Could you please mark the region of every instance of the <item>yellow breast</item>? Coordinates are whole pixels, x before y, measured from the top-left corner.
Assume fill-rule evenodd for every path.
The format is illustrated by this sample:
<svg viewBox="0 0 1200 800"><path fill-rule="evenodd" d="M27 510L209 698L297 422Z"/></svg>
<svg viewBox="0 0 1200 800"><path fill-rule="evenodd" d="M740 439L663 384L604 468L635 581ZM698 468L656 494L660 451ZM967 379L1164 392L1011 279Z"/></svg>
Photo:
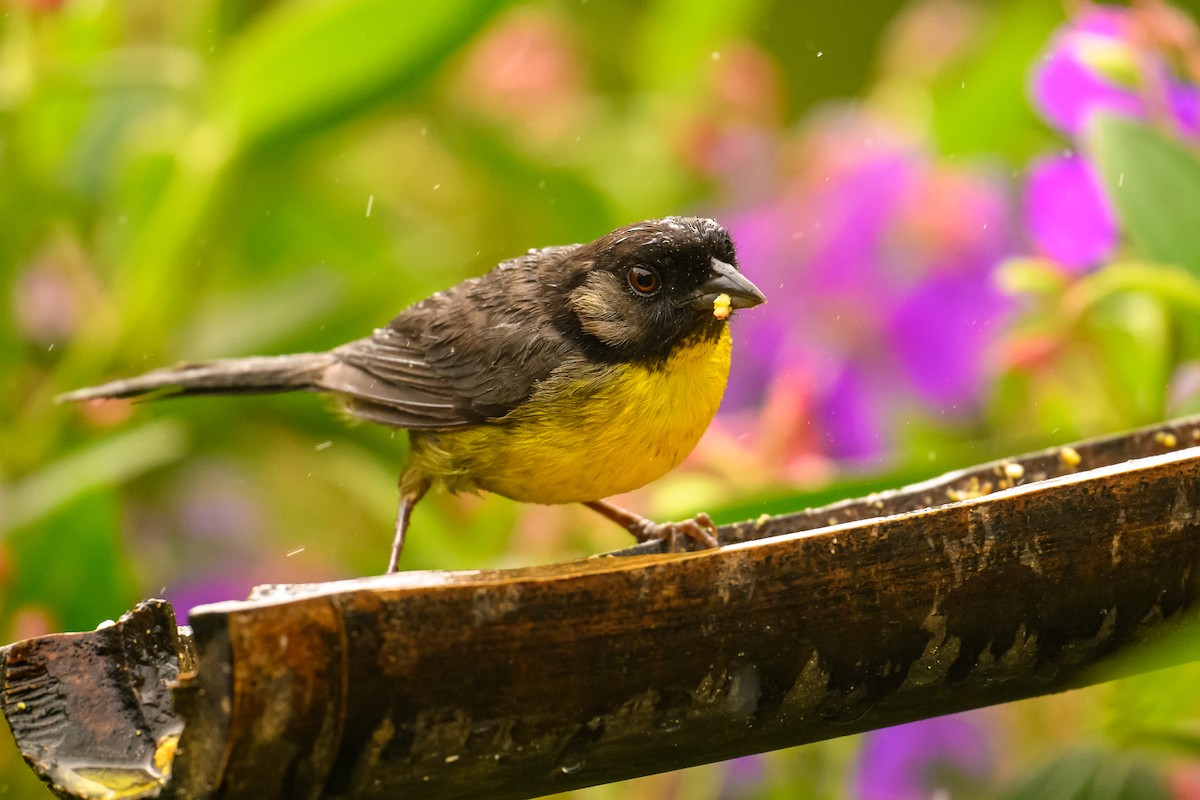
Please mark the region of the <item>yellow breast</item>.
<svg viewBox="0 0 1200 800"><path fill-rule="evenodd" d="M481 426L452 430L412 432L413 447L406 472L420 474L452 491L486 490L523 502L554 504L594 500L642 487L678 465L698 442L718 408L728 376L731 344L727 327L717 339L683 344L664 362L652 367L627 364L600 367L586 364L562 369L540 386L530 398L503 418Z"/></svg>

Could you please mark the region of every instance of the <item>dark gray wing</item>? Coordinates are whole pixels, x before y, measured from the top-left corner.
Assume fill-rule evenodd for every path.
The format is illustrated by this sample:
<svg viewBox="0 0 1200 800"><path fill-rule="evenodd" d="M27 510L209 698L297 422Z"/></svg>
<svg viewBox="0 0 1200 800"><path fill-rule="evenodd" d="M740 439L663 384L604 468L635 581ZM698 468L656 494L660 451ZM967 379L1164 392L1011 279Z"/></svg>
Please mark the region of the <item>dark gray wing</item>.
<svg viewBox="0 0 1200 800"><path fill-rule="evenodd" d="M350 412L379 423L406 428L437 428L477 424L502 416L530 395L537 383L547 377L575 349L556 327L551 310L557 290L541 278L554 272L553 265L574 250L575 246L542 250L505 263L480 278L468 280L412 306L370 337L352 342L333 351L338 360L322 376L319 387L345 397Z"/></svg>

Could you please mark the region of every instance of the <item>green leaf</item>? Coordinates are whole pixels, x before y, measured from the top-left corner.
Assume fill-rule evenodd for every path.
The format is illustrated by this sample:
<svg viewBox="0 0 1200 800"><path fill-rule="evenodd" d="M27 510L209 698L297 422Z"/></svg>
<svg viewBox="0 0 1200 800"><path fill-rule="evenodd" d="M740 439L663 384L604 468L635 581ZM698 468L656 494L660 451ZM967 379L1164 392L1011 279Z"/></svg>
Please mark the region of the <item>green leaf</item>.
<svg viewBox="0 0 1200 800"><path fill-rule="evenodd" d="M1136 676L1113 684L1108 695L1106 729L1111 739L1120 744L1180 754L1192 758L1200 754L1200 735L1196 723L1200 710L1200 664L1191 663L1175 668ZM1192 642L1177 646L1174 653L1151 653L1150 659L1197 657L1194 627Z"/></svg>
<svg viewBox="0 0 1200 800"><path fill-rule="evenodd" d="M1000 155L1018 162L1046 148L1048 137L1028 101L1026 84L1019 78L1037 58L1053 28L1062 21L1062 5L1038 0L1019 0L1015 2L972 5L972 14L979 14L970 45L961 56L937 74L929 88L928 109L939 152L948 156Z"/></svg>
<svg viewBox="0 0 1200 800"><path fill-rule="evenodd" d="M243 34L214 80L215 116L235 132L244 147L250 149L344 119L377 99L413 86L482 26L501 3L496 0L464 0L446 3L398 3L393 0L305 0L279 6Z"/></svg>
<svg viewBox="0 0 1200 800"><path fill-rule="evenodd" d="M515 242L539 234L549 242L582 241L595 235L596 230L616 227L618 220L601 191L576 170L554 166L534 160L486 128L460 121L441 132L459 159L481 175L486 175L497 196L494 200L498 207L504 204L511 215L513 209L523 209L513 216L509 234ZM522 224L530 225L527 233L519 228Z"/></svg>
<svg viewBox="0 0 1200 800"><path fill-rule="evenodd" d="M1019 257L1008 259L999 265L996 277L999 284L1006 293L1013 295L1027 294L1049 297L1058 297L1063 291L1069 281L1055 261L1042 258Z"/></svg>
<svg viewBox="0 0 1200 800"><path fill-rule="evenodd" d="M1150 748L1168 754L1181 754L1194 758L1200 754L1200 730L1195 722L1200 718L1200 625L1194 620L1163 636L1153 639L1090 670L1093 678L1108 682L1105 692L1105 730L1110 740L1122 747Z"/></svg>
<svg viewBox="0 0 1200 800"><path fill-rule="evenodd" d="M1200 161L1195 154L1159 130L1119 116L1097 114L1087 132L1088 148L1098 167L1106 190L1114 205L1123 230L1142 256L1161 263L1183 266L1200 275L1200 228L1195 217L1200 204Z"/></svg>
<svg viewBox="0 0 1200 800"><path fill-rule="evenodd" d="M640 56L636 75L645 88L671 93L672 98L693 96L703 91L704 81L697 81L697 73L713 60L715 52L719 58L721 47L756 24L762 24L764 2L760 0L745 0L735 3L718 0L659 0L647 4L642 21L640 46L631 48L631 52Z"/></svg>
<svg viewBox="0 0 1200 800"><path fill-rule="evenodd" d="M182 349L187 352L220 354L226 356L270 351L282 339L314 327L330 315L336 304L342 300L343 286L336 276L325 270L308 269L291 277L257 286L242 292L227 291L208 303L198 304L193 318L188 320L181 337L185 344Z"/></svg>
<svg viewBox="0 0 1200 800"><path fill-rule="evenodd" d="M1170 800L1163 780L1148 764L1128 754L1093 750L1084 750L1063 755L1018 782L1016 786L1001 795L1004 800L1045 800L1050 797L1059 800Z"/></svg>
<svg viewBox="0 0 1200 800"><path fill-rule="evenodd" d="M1155 297L1175 309L1182 317L1192 317L1200 313L1200 276L1194 276L1178 267L1136 262L1117 262L1108 265L1076 281L1070 289L1070 294L1065 300L1065 306L1071 311L1082 313L1116 295L1133 292L1141 293Z"/></svg>
<svg viewBox="0 0 1200 800"><path fill-rule="evenodd" d="M11 610L24 607L49 613L52 625L62 630L89 630L107 618L115 618L132 606L139 592L123 552L118 524L120 517L115 494L100 490L76 497L60 507L40 525L19 531L6 543L11 560L10 577L0 589L0 606Z"/></svg>
<svg viewBox="0 0 1200 800"><path fill-rule="evenodd" d="M0 533L36 522L98 489L118 485L142 473L178 458L186 447L186 435L180 424L164 420L155 422L99 440L72 454L61 457L41 470L12 485L6 493L3 516L0 520Z"/></svg>
<svg viewBox="0 0 1200 800"><path fill-rule="evenodd" d="M1162 304L1154 298L1141 293L1128 292L1110 296L1105 301L1094 306L1086 321L1087 337L1096 349L1098 365L1108 388L1107 395L1125 418L1139 424L1161 419L1164 412L1165 393L1172 367L1170 340L1171 336L1170 320Z"/></svg>

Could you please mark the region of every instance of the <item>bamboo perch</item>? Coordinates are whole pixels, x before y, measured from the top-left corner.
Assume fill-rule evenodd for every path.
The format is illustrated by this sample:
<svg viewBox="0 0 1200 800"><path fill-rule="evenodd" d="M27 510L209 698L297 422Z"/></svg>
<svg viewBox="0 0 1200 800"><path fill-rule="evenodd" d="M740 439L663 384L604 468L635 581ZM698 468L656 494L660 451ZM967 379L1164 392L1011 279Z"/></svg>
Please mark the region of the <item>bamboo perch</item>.
<svg viewBox="0 0 1200 800"><path fill-rule="evenodd" d="M997 462L896 492L721 529L721 549L693 553L603 558L519 570L408 573L317 585L261 587L250 600L193 609L191 637L176 637L169 606L150 602L111 628L21 641L2 650L0 704L28 761L65 797L99 797L95 786L125 781L125 796L175 798L525 798L748 754L1061 690L1101 679L1092 666L1188 619L1196 598L1195 566L1200 546L1200 417L1122 436ZM178 671L173 711L163 700Z"/></svg>

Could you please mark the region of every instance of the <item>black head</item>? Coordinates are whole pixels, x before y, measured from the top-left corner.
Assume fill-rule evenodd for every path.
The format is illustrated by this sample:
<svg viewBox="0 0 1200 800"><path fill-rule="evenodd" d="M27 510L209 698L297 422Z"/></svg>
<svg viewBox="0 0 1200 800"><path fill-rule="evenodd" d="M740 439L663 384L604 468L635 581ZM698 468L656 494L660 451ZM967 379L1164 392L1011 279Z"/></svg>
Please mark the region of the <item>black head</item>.
<svg viewBox="0 0 1200 800"><path fill-rule="evenodd" d="M618 361L667 357L676 345L694 337L718 337L726 323L726 314L714 315L714 304L720 294L728 295L730 309L750 307L766 301L760 291L739 272L733 244L728 232L712 219L670 217L622 227L574 251L569 259L570 277L566 287L572 325L591 341L591 349Z"/></svg>

